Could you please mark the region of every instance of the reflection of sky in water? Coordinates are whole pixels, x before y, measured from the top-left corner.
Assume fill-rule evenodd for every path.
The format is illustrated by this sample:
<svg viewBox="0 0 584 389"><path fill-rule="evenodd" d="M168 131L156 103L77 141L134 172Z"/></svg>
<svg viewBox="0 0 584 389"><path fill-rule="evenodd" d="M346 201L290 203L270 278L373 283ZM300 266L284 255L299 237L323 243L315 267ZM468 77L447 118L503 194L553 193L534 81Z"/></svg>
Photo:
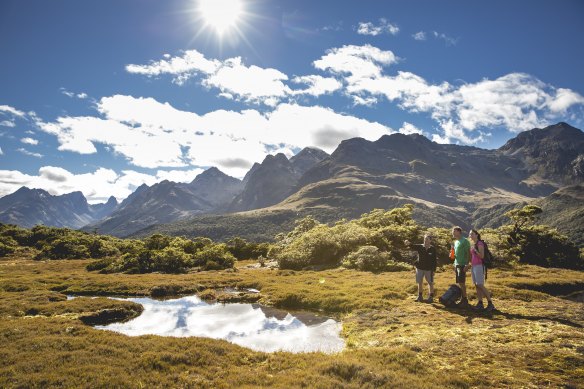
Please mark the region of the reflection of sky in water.
<svg viewBox="0 0 584 389"><path fill-rule="evenodd" d="M341 351L345 342L340 338L341 324L331 319L320 318L309 314L302 314L303 321L289 313L253 304L209 304L194 296L177 299L160 301L147 298L132 298L126 299L143 305L144 311L139 317L124 323L115 323L105 326L96 326L96 328L111 330L131 336L151 334L165 336L185 337L190 336L206 337L227 340L236 344L260 351L271 352L281 350L293 352L304 352L321 351L330 353Z"/></svg>

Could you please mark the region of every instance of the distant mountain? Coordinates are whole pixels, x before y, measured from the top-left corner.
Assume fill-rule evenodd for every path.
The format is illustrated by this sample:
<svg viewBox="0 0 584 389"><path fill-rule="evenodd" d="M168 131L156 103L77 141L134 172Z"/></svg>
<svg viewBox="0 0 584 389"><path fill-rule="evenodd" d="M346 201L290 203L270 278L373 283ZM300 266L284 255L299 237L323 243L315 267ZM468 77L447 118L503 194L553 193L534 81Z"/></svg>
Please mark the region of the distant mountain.
<svg viewBox="0 0 584 389"><path fill-rule="evenodd" d="M225 174L215 167L211 167L199 175L189 184L189 188L194 195L204 200L211 205L214 210L220 209L230 204L233 199L237 195L243 190L244 184L239 180Z"/></svg>
<svg viewBox="0 0 584 389"><path fill-rule="evenodd" d="M499 149L502 154L518 158L522 163L522 167L529 175L524 181L528 183L539 182L545 185L553 185L562 184L566 185L578 183L584 181L584 133L580 130L562 122L545 128L522 132Z"/></svg>
<svg viewBox="0 0 584 389"><path fill-rule="evenodd" d="M95 220L99 220L110 215L119 205L117 200L114 196L110 196L110 197L106 203L99 204L89 205L90 208L93 212Z"/></svg>
<svg viewBox="0 0 584 389"><path fill-rule="evenodd" d="M538 217L536 223L541 224L545 224L556 228L570 238L574 243L580 247L584 247L584 184L576 185L564 187L546 197L537 199L529 202L542 208L542 212ZM474 215L474 225L478 228L496 228L502 225L510 223L510 221L503 213L513 209L522 207L528 204L526 201L521 203L507 204L477 210Z"/></svg>
<svg viewBox="0 0 584 389"><path fill-rule="evenodd" d="M584 177L561 170L574 165L584 154L584 132L562 123L542 130L537 129L520 134L517 138L535 139L528 144L510 141L499 150L487 150L466 146L437 144L420 135L406 135L398 134L386 135L374 142L358 138L343 141L330 157L309 170L299 181L296 192L274 208L336 207L353 208L357 214L373 207L384 207L404 200L433 208L447 207L454 212L470 213L479 208L487 208L495 205L516 203L548 195L567 184L584 181ZM526 155L532 156L529 163L525 162ZM538 152L548 155L536 158Z"/></svg>
<svg viewBox="0 0 584 389"><path fill-rule="evenodd" d="M291 162L282 155L269 157L260 165L254 166L247 178L246 189L233 201L232 210L257 210L234 214L233 218L246 217L250 225L262 225L251 220L261 221L277 213L283 219L312 214L322 221L332 221L342 217L354 218L374 208L391 208L407 203L415 203L414 218L426 226L450 226L456 224L468 229L480 219L482 224L498 210L497 217L503 222L502 213L522 203L551 201L560 197L567 201L565 185L583 184L584 133L564 123L524 132L499 149L489 150L466 146L437 144L418 134L407 135L399 134L386 135L373 142L360 138L344 140L333 153L310 168L292 185L296 176ZM574 210L572 228L583 225L582 206L577 197L573 197L570 203ZM179 223L181 233L187 233L191 224L195 230L199 219L196 217ZM163 226L165 231L171 233L176 229L171 224ZM290 195L275 204L267 206L286 194ZM287 219L283 224L291 225Z"/></svg>
<svg viewBox="0 0 584 389"><path fill-rule="evenodd" d="M331 155L315 148L305 148L289 160L284 154L269 155L260 163L254 164L242 181L226 175L215 168L207 169L187 185L166 181L150 186L142 185L118 206L113 198L105 204L90 206L80 192L59 196L50 196L47 192L23 188L13 194L0 199L0 221L29 225L37 223L74 226L92 223L86 229L97 228L100 232L123 236L161 231L197 236L209 231L216 237L237 235L271 239L274 231L280 232L293 225L293 219L311 214L325 222L356 217L375 208L391 208L408 203L415 203L414 218L426 226L447 226L458 224L465 228L506 223L503 213L521 204L532 203L541 204L544 209L543 221L559 228L562 232L583 230L584 220L581 191L584 183L584 133L564 122L552 126L523 132L498 149L488 150L467 146L437 144L418 134L407 135L397 134L385 135L373 142L358 137L343 141ZM234 231L230 222L250 226L246 231ZM107 215L96 224L95 218Z"/></svg>
<svg viewBox="0 0 584 389"><path fill-rule="evenodd" d="M312 147L306 147L298 153L290 158L290 162L294 170L300 178L303 174L307 171L323 160L329 157L329 154L320 149Z"/></svg>
<svg viewBox="0 0 584 389"><path fill-rule="evenodd" d="M261 208L276 204L292 194L299 180L305 172L321 161L328 157L328 154L319 149L313 148L305 148L289 160L284 154L268 155L261 164L255 164L251 169L244 179L245 186L243 190L233 201L227 209L230 212L244 211Z"/></svg>
<svg viewBox="0 0 584 389"><path fill-rule="evenodd" d="M177 183L166 180L150 186L142 185L124 201L120 205L117 210L104 219L96 223L85 227L86 230L97 229L100 233L124 236L154 224L167 223L197 214L208 213L226 206L242 189L241 181L226 175L216 168L210 168L197 176L190 184Z"/></svg>
<svg viewBox="0 0 584 389"><path fill-rule="evenodd" d="M39 224L50 226L74 228L76 229L109 215L118 205L117 200L111 196L107 203L102 204L90 205L81 192L74 192L56 197L41 189L31 189L23 187L13 193L0 198L0 222L14 224L29 228Z"/></svg>

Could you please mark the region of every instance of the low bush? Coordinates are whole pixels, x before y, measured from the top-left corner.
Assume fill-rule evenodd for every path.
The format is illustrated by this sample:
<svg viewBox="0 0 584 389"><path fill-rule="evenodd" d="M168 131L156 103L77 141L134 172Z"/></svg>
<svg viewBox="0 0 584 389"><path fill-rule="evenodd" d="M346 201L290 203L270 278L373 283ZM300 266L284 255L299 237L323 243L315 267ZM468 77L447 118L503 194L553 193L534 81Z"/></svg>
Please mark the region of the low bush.
<svg viewBox="0 0 584 389"><path fill-rule="evenodd" d="M204 270L219 270L233 267L236 259L229 251L226 244L215 244L206 246L193 255L193 265L201 267Z"/></svg>
<svg viewBox="0 0 584 389"><path fill-rule="evenodd" d="M345 256L342 262L343 267L365 271L379 272L382 271L399 271L411 269L411 266L404 263L392 260L390 253L379 250L376 246L363 246Z"/></svg>

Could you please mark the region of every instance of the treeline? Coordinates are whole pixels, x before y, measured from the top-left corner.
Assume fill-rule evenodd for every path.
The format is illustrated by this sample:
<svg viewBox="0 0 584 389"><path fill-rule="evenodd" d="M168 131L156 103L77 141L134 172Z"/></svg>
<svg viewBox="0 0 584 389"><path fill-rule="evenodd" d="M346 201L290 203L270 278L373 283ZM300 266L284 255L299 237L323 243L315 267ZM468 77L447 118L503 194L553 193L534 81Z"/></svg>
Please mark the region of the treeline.
<svg viewBox="0 0 584 389"><path fill-rule="evenodd" d="M309 216L297 221L293 231L277 236L277 244L270 254L276 258L281 268L300 269L310 266L342 266L364 270L377 271L400 270L410 258L411 253L404 245L404 241L421 242L423 234L428 233L434 237L434 244L437 250L439 264L449 263L448 254L452 240L450 228L422 228L412 219L413 205L407 205L389 211L376 209L354 220L341 220L332 226L321 223ZM540 207L530 205L510 211L505 214L512 222L496 229L485 229L481 231L483 240L487 242L496 262L533 264L545 267L558 267L574 269L584 269L584 250L580 251L577 246L564 235L549 226L536 224L537 217L542 211Z"/></svg>
<svg viewBox="0 0 584 389"><path fill-rule="evenodd" d="M276 235L276 243L251 243L237 236L221 244L204 237L189 238L155 234L143 239L123 239L74 230L42 226L26 229L11 225L0 224L0 257L22 250L30 250L35 259L97 259L86 267L91 271L137 273L159 272L172 273L186 272L191 269L210 270L233 268L236 260L259 258L262 263L266 258L276 260L281 269L301 269L319 267L343 267L376 272L409 269L413 253L404 246L404 241L421 242L424 233L432 234L440 265L449 263L448 254L452 240L450 228L423 228L412 219L414 206L408 204L391 210L376 209L353 220L342 219L333 225L321 223L311 215L298 219L290 232ZM548 267L584 269L584 252L564 235L549 226L537 224L537 219L542 210L538 206L529 205L506 213L511 222L496 229L482 229L482 235L498 263L525 263Z"/></svg>
<svg viewBox="0 0 584 389"><path fill-rule="evenodd" d="M267 243L252 243L240 238L234 238L224 243L217 243L208 238L200 237L193 239L156 234L144 239L123 239L63 228L36 226L31 229L26 229L13 225L0 224L0 257L27 249L36 260L77 259L98 259L88 266L88 270L97 270L104 273L120 272L133 273L163 272L168 273L186 272L190 269L213 270L232 268L237 259L256 259L261 256L266 256L271 246Z"/></svg>

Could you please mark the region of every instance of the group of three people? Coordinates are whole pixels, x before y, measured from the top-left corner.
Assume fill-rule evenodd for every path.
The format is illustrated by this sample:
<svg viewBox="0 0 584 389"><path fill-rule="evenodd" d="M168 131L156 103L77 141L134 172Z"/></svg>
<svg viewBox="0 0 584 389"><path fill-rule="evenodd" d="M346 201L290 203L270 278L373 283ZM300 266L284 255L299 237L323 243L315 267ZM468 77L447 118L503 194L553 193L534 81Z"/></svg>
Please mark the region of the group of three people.
<svg viewBox="0 0 584 389"><path fill-rule="evenodd" d="M455 280L461 291L461 300L455 305L460 308L465 308L469 307L466 288L466 274L469 269L476 289L478 302L475 307L478 310L486 310L490 312L494 310L490 292L485 286L485 267L483 261L485 254L485 245L477 230L472 229L469 234L469 239L465 238L460 227L454 227L452 231L453 243ZM434 276L437 265L436 249L433 244L433 237L426 233L423 244L412 244L408 241L404 242L407 246L418 253L418 259L415 264L416 270L416 281L418 285L418 297L415 301L432 303L434 296ZM425 278L429 287L429 299L423 300L423 282ZM482 302L485 297L487 301L487 307Z"/></svg>

